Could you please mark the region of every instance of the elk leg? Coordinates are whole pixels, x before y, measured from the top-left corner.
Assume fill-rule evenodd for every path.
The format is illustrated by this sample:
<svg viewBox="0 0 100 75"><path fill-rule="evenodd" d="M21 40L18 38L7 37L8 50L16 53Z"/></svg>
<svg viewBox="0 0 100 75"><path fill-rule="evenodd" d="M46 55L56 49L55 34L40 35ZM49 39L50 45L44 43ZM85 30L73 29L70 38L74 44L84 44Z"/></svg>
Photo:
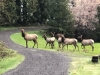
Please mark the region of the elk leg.
<svg viewBox="0 0 100 75"><path fill-rule="evenodd" d="M51 47L53 50L54 45L55 44L51 43Z"/></svg>
<svg viewBox="0 0 100 75"><path fill-rule="evenodd" d="M78 49L79 52L79 47L80 46L76 45Z"/></svg>
<svg viewBox="0 0 100 75"><path fill-rule="evenodd" d="M76 50L76 45L74 45L74 46Z"/></svg>
<svg viewBox="0 0 100 75"><path fill-rule="evenodd" d="M34 42L33 49L35 45L36 44L34 40L32 41Z"/></svg>
<svg viewBox="0 0 100 75"><path fill-rule="evenodd" d="M81 47L83 49L82 47L84 46L82 44Z"/></svg>
<svg viewBox="0 0 100 75"><path fill-rule="evenodd" d="M46 48L48 43L47 42L45 47Z"/></svg>
<svg viewBox="0 0 100 75"><path fill-rule="evenodd" d="M38 44L36 40L33 40L34 43L33 48L34 48L37 43L37 47L38 49Z"/></svg>
<svg viewBox="0 0 100 75"><path fill-rule="evenodd" d="M94 46L93 45L89 45L92 47L92 52L94 50Z"/></svg>
<svg viewBox="0 0 100 75"><path fill-rule="evenodd" d="M85 50L85 46L83 46L84 52Z"/></svg>
<svg viewBox="0 0 100 75"><path fill-rule="evenodd" d="M85 49L85 45L82 45L81 46L82 50L83 49ZM83 46L83 48L82 47Z"/></svg>
<svg viewBox="0 0 100 75"><path fill-rule="evenodd" d="M37 44L37 49L38 47L38 42Z"/></svg>
<svg viewBox="0 0 100 75"><path fill-rule="evenodd" d="M68 49L68 44L67 46L67 51Z"/></svg>
<svg viewBox="0 0 100 75"><path fill-rule="evenodd" d="M74 45L74 46L76 50L76 46L77 46L79 52L79 46L77 45Z"/></svg>
<svg viewBox="0 0 100 75"><path fill-rule="evenodd" d="M26 48L28 48L28 43L27 45L28 41L26 39Z"/></svg>
<svg viewBox="0 0 100 75"><path fill-rule="evenodd" d="M38 47L38 43L36 39L35 44L37 44L37 49Z"/></svg>
<svg viewBox="0 0 100 75"><path fill-rule="evenodd" d="M59 48L61 48L61 46L59 45L61 45L58 41Z"/></svg>
<svg viewBox="0 0 100 75"><path fill-rule="evenodd" d="M62 52L63 50L63 49L65 45L66 44L62 44Z"/></svg>
<svg viewBox="0 0 100 75"><path fill-rule="evenodd" d="M53 43L53 49L54 47L54 41Z"/></svg>

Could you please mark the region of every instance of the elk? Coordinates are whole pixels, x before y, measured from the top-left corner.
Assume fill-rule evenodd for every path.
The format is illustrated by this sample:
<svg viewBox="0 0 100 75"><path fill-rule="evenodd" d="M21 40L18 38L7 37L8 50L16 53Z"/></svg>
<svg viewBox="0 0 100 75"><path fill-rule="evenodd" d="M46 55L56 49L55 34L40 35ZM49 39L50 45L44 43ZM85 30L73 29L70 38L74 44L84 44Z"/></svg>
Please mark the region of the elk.
<svg viewBox="0 0 100 75"><path fill-rule="evenodd" d="M50 45L52 49L54 47L54 43L55 39L54 37L47 37L45 33L42 37L45 39L46 43L45 49L49 43L49 47Z"/></svg>
<svg viewBox="0 0 100 75"><path fill-rule="evenodd" d="M61 48L62 40L62 36L63 38L64 34L59 33L55 35L56 39L57 39L59 48Z"/></svg>
<svg viewBox="0 0 100 75"><path fill-rule="evenodd" d="M94 41L93 39L83 39L81 34L78 38L80 38L82 40L81 45L82 48L82 45L85 50L85 46L89 46L89 44L92 48L92 52L94 49L94 45L93 47Z"/></svg>
<svg viewBox="0 0 100 75"><path fill-rule="evenodd" d="M76 45L78 49L79 52L79 46L77 44L77 39L73 38L65 38L63 35L62 37L62 44L63 42L62 48L62 50L64 46L67 45L67 51L68 49L68 45L74 45L74 46L76 50Z"/></svg>
<svg viewBox="0 0 100 75"><path fill-rule="evenodd" d="M33 49L36 43L37 45L37 49L38 47L38 41L37 43L38 35L36 34L31 34L25 33L25 30L23 29L21 29L21 32L22 36L26 42L26 48L28 48L28 43L27 45L28 41L33 41L34 42Z"/></svg>

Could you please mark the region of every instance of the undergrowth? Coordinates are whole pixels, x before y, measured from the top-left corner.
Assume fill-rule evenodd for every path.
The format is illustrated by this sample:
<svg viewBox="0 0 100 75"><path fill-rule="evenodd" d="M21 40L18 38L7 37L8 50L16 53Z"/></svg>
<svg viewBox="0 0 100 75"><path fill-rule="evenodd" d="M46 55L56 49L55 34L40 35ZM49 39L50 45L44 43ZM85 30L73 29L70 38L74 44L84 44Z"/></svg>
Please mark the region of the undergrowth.
<svg viewBox="0 0 100 75"><path fill-rule="evenodd" d="M0 41L0 58L11 57L16 55L17 54L16 51L9 49L8 48L5 44L4 42Z"/></svg>

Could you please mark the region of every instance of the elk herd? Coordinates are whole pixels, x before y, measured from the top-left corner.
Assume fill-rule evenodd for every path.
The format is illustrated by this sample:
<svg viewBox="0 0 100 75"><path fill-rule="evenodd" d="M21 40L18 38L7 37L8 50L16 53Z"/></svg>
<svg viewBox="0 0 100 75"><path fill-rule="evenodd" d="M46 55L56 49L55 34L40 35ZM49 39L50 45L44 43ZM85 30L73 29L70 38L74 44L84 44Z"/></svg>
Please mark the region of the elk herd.
<svg viewBox="0 0 100 75"><path fill-rule="evenodd" d="M49 34L51 34L51 38L50 36L49 38L45 32L42 37L43 37L43 38L46 42L45 49L47 46L48 45L53 49L55 45L54 44L55 40L57 40L58 44L58 51L61 47L62 52L65 45L67 46L67 51L68 49L68 45L73 45L75 48L76 50L76 46L79 52L78 40L74 38L68 38L64 36L65 35L60 33L56 34L52 32ZM21 32L22 36L26 42L26 48L28 48L28 41L33 41L34 42L33 49L36 44L37 44L37 49L38 47L38 43L37 38L38 40L38 35L36 34L30 34L26 33L24 29L21 29ZM94 41L93 39L83 39L81 34L78 38L82 39L81 40L81 46L85 51L85 46L89 46L89 44L92 48L92 52L94 49L94 45L93 47Z"/></svg>

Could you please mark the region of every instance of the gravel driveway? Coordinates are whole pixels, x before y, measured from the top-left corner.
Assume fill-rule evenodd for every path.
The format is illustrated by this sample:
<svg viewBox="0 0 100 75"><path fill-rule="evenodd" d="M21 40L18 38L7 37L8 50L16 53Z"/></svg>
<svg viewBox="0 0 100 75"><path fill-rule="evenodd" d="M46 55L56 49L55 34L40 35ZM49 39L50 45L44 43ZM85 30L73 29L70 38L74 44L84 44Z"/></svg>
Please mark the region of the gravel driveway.
<svg viewBox="0 0 100 75"><path fill-rule="evenodd" d="M25 56L25 60L17 67L16 68L9 71L3 74L4 75L68 75L68 69L70 64L70 60L67 54L65 54L60 52L54 51L56 52L51 51L47 51L38 49L30 48L26 48L23 46L16 44L12 41L11 42L10 35L16 32L20 32L20 27L17 31L17 29L13 30L3 31L0 32L0 40L4 41L7 46L12 49L18 51L18 53L19 53ZM34 30L34 28L27 28L25 29L26 31L30 30Z"/></svg>

